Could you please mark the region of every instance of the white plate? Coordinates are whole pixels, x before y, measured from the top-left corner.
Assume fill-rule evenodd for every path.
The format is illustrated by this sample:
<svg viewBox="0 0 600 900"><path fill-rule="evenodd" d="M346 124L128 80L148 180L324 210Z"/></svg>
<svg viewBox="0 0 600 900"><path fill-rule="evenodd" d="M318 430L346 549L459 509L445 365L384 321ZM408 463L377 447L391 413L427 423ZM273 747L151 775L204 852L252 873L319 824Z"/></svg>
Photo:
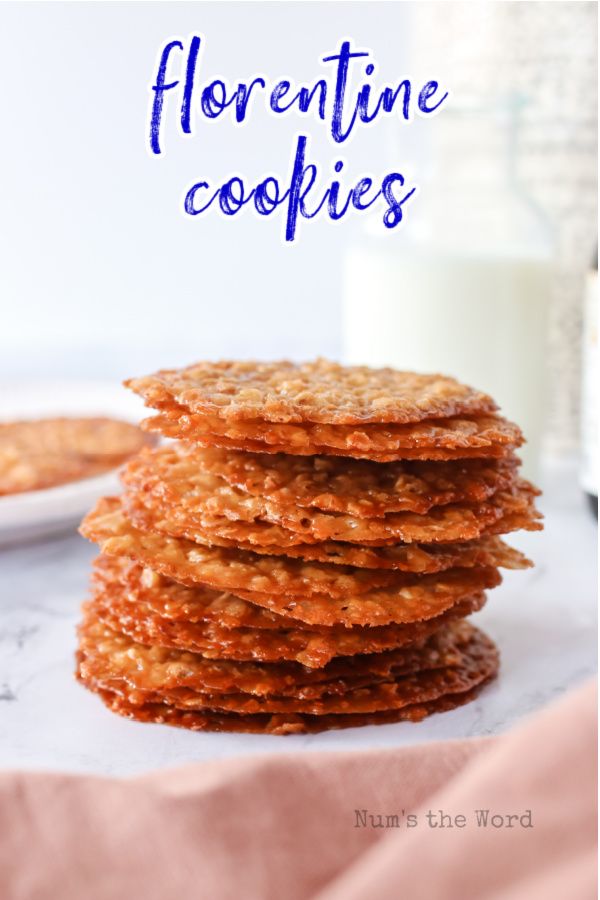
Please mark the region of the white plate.
<svg viewBox="0 0 600 900"><path fill-rule="evenodd" d="M0 546L37 539L76 528L81 519L100 496L119 493L118 469L110 472L51 488L0 497ZM3 385L0 391L0 421L60 416L107 416L137 423L144 415L143 402L118 384L67 382L15 386Z"/></svg>

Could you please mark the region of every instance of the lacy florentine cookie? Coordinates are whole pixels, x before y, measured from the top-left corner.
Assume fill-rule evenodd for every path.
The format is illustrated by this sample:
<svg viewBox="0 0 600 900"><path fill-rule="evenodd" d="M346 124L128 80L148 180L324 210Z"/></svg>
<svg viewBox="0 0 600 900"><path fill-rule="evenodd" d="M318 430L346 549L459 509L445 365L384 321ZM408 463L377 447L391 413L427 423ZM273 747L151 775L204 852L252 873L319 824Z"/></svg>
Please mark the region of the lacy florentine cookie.
<svg viewBox="0 0 600 900"><path fill-rule="evenodd" d="M0 423L0 496L51 487L99 474L118 466L149 443L148 435L132 424L107 418L56 418Z"/></svg>
<svg viewBox="0 0 600 900"><path fill-rule="evenodd" d="M461 460L449 462L401 461L386 464L327 456L306 457L283 454L261 454L211 448L202 448L187 444L173 444L161 448L153 453L143 453L132 463L158 475L168 466L173 471L177 469L181 474L200 471L220 477L232 486L252 495L269 499L284 507L313 507L329 513L341 513L361 517L382 517L390 513L406 511L425 514L433 507L459 502L481 503L499 490L505 490L513 483L519 460L515 457L504 460Z"/></svg>
<svg viewBox="0 0 600 900"><path fill-rule="evenodd" d="M207 622L220 625L227 629L245 628L252 629L279 629L287 626L288 620L224 591L214 590L199 584L185 585L125 557L100 555L93 562L91 585L93 596L108 596L111 600L115 592L134 609L148 607L161 618L192 623Z"/></svg>
<svg viewBox="0 0 600 900"><path fill-rule="evenodd" d="M308 422L339 424L404 423L463 414L490 412L496 409L494 401L488 396L445 376L400 372L389 368L347 367L322 359L298 365L287 361L269 363L230 361L197 363L179 370L163 370L146 377L130 379L126 385L142 396L148 406L162 408L165 403L176 402L191 412L213 415L228 421L262 420L275 423Z"/></svg>
<svg viewBox="0 0 600 900"><path fill-rule="evenodd" d="M267 557L239 550L204 546L188 541L136 529L124 514L120 498L102 498L81 524L81 534L100 545L103 553L131 558L183 583L200 583L211 587L234 592L239 590L295 594L302 591L313 591L337 597L364 592L380 586L400 583L403 578L402 574L380 570L364 570L319 563L307 563L281 556Z"/></svg>
<svg viewBox="0 0 600 900"><path fill-rule="evenodd" d="M460 693L445 695L436 700L377 713L309 716L298 714L252 714L246 715L205 710L201 711L187 711L162 703L132 704L117 692L106 690L89 683L85 686L98 694L105 705L112 711L124 717L145 723L163 724L195 731L252 733L279 736L321 732L325 730L340 729L405 722L416 723L433 714L452 710L473 701L487 681L483 680L476 688Z"/></svg>
<svg viewBox="0 0 600 900"><path fill-rule="evenodd" d="M295 455L330 455L384 462L406 459L445 460L476 458L512 458L514 449L524 443L521 431L517 426L498 416L478 416L425 421L404 425L385 425L369 424L361 426L314 424L295 425L267 423L263 421L231 421L189 412L178 404L170 404L157 415L142 422L142 427L165 436L195 443L203 447L212 447L262 453L285 453Z"/></svg>
<svg viewBox="0 0 600 900"><path fill-rule="evenodd" d="M496 537L487 536L478 540L455 544L401 544L379 547L366 547L338 542L327 542L315 544L301 544L285 550L285 555L295 558L368 568L382 568L414 573L431 574L451 568L466 568L482 566L489 566L517 570L531 567L533 563L523 554ZM255 552L276 554L280 551L273 547L264 550L257 545L247 545L246 549L251 549ZM517 517L511 517L512 530L518 529ZM218 543L212 536L208 536L208 543Z"/></svg>
<svg viewBox="0 0 600 900"><path fill-rule="evenodd" d="M287 624L279 629L225 628L212 621L187 622L178 619L162 618L145 604L137 609L121 598L110 599L106 595L93 601L95 616L113 630L129 636L138 643L194 652L208 659L272 662L295 661L309 668L320 668L339 656L352 656L368 653L376 654L401 647L417 644L447 624L477 611L484 603L485 595L481 593L459 603L438 617L413 624L363 627L339 627L309 626L295 620L284 620Z"/></svg>
<svg viewBox="0 0 600 900"><path fill-rule="evenodd" d="M188 650L210 659L228 659L268 661L295 660L309 667L321 667L335 657L379 652L418 643L451 622L482 609L486 596L481 593L465 599L440 616L413 624L364 627L311 626L279 615L228 594L222 594L200 587L186 587L128 561L113 557L99 557L94 564L92 587L94 615L112 629L128 635L139 643Z"/></svg>
<svg viewBox="0 0 600 900"><path fill-rule="evenodd" d="M466 694L495 675L498 665L498 654L492 642L482 633L468 626L462 626L467 629L451 665L421 670L413 674L402 674L391 680L348 690L341 693L323 693L316 697L304 698L275 695L251 695L238 693L210 694L185 688L147 689L130 688L126 678L114 674L113 655L108 641L109 648L106 655L106 670L98 674L96 665L86 665L85 652L81 654L78 676L85 685L98 692L106 691L121 698L127 706L145 709L156 704L185 711L234 712L240 716L252 716L264 714L336 717L342 717L409 708L445 697Z"/></svg>
<svg viewBox="0 0 600 900"><path fill-rule="evenodd" d="M379 625L417 621L437 616L465 598L500 583L500 576L496 568L453 569L440 574L422 576L377 570L345 569L324 564L294 565L297 561L282 557L271 557L199 546L189 541L138 531L124 515L118 499L103 499L82 523L81 534L100 544L103 553L130 558L184 584L198 583L220 588L280 614L313 624Z"/></svg>
<svg viewBox="0 0 600 900"><path fill-rule="evenodd" d="M350 542L366 546L380 546L398 543L444 543L469 541L480 537L486 533L504 533L503 521L508 514L522 516L522 528L536 531L538 514L533 504L536 493L527 482L520 481L509 491L498 492L486 502L475 505L457 503L432 509L424 515L408 512L392 513L384 518L366 519L344 514L331 514L310 510L280 510L265 502L262 516L266 521L299 535L305 540ZM226 515L231 518L231 508Z"/></svg>
<svg viewBox="0 0 600 900"><path fill-rule="evenodd" d="M165 691L131 691L126 688L121 693L130 702L136 702L142 705L159 702L185 710L208 710L224 712L233 712L243 715L264 713L275 714L335 715L352 714L367 714L402 708L418 703L437 699L442 696L468 690L491 675L492 663L488 667L471 665L465 653L466 667L451 666L433 671L419 671L410 675L398 675L396 679L352 688L341 694L324 694L319 697L304 698L239 694L208 694L189 690L184 688Z"/></svg>
<svg viewBox="0 0 600 900"><path fill-rule="evenodd" d="M490 565L513 569L526 568L532 564L525 556L495 537L488 536L462 543L363 545L334 541L304 543L302 536L263 522L249 523L233 522L224 518L206 518L202 525L195 523L191 526L147 506L137 497L126 495L123 499L124 509L131 522L144 531L154 531L176 537L183 537L202 545L238 549L265 555L284 555L291 558L364 568L387 569L409 572L432 573L455 567L465 567ZM508 532L520 529L537 530L541 527L527 510L517 513L511 512L488 527L490 531ZM270 540L265 540L265 532L269 532Z"/></svg>
<svg viewBox="0 0 600 900"><path fill-rule="evenodd" d="M363 684L377 683L403 675L462 664L464 647L471 641L473 628L465 622L452 622L417 644L380 653L337 658L321 668L308 668L294 661L267 662L208 659L197 653L155 646L146 646L115 630L98 618L96 603L89 603L84 605L84 617L79 629L79 647L80 673L105 685L112 686L116 679L125 682L129 689L139 691L166 691L183 688L204 693L243 693L262 696L276 695L307 699L329 694L340 694Z"/></svg>
<svg viewBox="0 0 600 900"><path fill-rule="evenodd" d="M408 512L391 513L383 518L365 518L339 513L328 513L310 508L298 507L247 494L212 475L166 466L156 471L149 456L149 466L137 459L123 476L127 490L125 503L129 514L138 525L202 543L203 533L213 534L235 543L277 547L281 551L299 544L332 541L350 542L364 546L382 546L399 542L408 543L462 542L475 539L489 531L502 534L505 516L519 517L519 527L536 531L538 514L533 503L538 492L527 481L517 480L510 490L498 492L480 504L456 503L434 508L423 514Z"/></svg>
<svg viewBox="0 0 600 900"><path fill-rule="evenodd" d="M496 568L453 569L439 574L408 577L406 583L372 590L359 595L348 595L338 598L315 594L293 596L285 595L270 595L254 592L238 591L239 596L273 611L310 624L356 626L372 626L420 622L438 616L454 607L468 597L501 584L502 579Z"/></svg>
<svg viewBox="0 0 600 900"><path fill-rule="evenodd" d="M356 520L354 530L352 517L337 517L321 514L301 516L282 514L282 524L274 524L262 519L246 522L223 516L199 513L198 518L174 505L164 505L162 498L153 494L126 494L123 499L124 508L131 521L143 530L159 532L169 536L185 538L201 545L214 545L309 559L322 557L318 554L291 552L306 545L349 543L364 550L416 543L429 547L435 544L459 544L477 539L487 534L503 534L518 530L541 530L540 515L534 504L534 495L525 489L499 494L488 504L474 509L445 507L431 511L425 516L408 513L392 514L390 520Z"/></svg>

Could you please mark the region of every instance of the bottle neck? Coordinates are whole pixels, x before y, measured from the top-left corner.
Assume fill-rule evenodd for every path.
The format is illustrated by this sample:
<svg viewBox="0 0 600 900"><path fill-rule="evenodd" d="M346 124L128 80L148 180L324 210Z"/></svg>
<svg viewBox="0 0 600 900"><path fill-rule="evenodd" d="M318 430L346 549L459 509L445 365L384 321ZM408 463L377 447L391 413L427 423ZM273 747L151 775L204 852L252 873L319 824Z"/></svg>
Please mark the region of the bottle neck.
<svg viewBox="0 0 600 900"><path fill-rule="evenodd" d="M518 107L507 105L498 108L472 111L450 111L436 119L435 128L431 130L431 164L430 177L422 180L420 193L414 206L411 234L415 243L427 243L438 252L472 256L549 259L554 235L546 217L520 183L517 175Z"/></svg>
<svg viewBox="0 0 600 900"><path fill-rule="evenodd" d="M516 113L509 110L493 110L481 115L466 113L455 113L447 116L445 121L439 118L439 127L435 136L434 156L438 159L437 172L451 187L464 188L468 185L474 188L487 191L518 190L517 165L517 137L518 131Z"/></svg>

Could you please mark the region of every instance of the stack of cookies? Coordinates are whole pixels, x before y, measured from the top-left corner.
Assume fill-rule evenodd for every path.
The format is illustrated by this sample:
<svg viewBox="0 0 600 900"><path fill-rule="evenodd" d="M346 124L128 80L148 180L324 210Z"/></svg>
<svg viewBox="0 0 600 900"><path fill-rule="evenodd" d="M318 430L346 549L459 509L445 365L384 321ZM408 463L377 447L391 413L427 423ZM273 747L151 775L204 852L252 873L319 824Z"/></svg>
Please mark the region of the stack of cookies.
<svg viewBox="0 0 600 900"><path fill-rule="evenodd" d="M200 363L181 370L167 370L126 383L158 412L143 423L144 429L174 440L143 450L125 467L123 496L103 499L82 523L82 533L101 547L79 633L78 678L114 711L132 718L204 730L285 734L423 718L468 702L498 671L498 652L490 639L466 620L485 603L485 591L500 584L499 568L522 569L532 564L499 537L506 532L541 529L534 501L538 490L520 477L515 449L524 441L518 427L499 416L492 398L446 377L342 366L322 360L310 364L234 362Z"/></svg>

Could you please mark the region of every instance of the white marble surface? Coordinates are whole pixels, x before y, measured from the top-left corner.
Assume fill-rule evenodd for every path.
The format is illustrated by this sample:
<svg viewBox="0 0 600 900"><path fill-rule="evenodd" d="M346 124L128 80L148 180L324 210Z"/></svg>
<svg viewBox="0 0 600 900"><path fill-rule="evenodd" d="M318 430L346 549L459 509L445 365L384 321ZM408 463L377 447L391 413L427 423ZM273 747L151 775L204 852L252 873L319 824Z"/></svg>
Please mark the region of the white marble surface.
<svg viewBox="0 0 600 900"><path fill-rule="evenodd" d="M438 739L497 733L593 673L596 665L596 526L576 484L573 466L565 466L548 471L542 508L546 514L545 532L521 535L512 541L538 562L534 571L507 573L503 585L491 594L487 607L475 618L501 646L502 669L499 679L487 688L472 705L414 724L405 723L307 736L273 737L189 733L164 726L143 725L119 718L105 710L100 701L77 685L72 676L78 604L85 594L89 565L96 550L74 534L0 552L0 767L23 767L123 775L200 760L268 751L325 750L394 746Z"/></svg>

